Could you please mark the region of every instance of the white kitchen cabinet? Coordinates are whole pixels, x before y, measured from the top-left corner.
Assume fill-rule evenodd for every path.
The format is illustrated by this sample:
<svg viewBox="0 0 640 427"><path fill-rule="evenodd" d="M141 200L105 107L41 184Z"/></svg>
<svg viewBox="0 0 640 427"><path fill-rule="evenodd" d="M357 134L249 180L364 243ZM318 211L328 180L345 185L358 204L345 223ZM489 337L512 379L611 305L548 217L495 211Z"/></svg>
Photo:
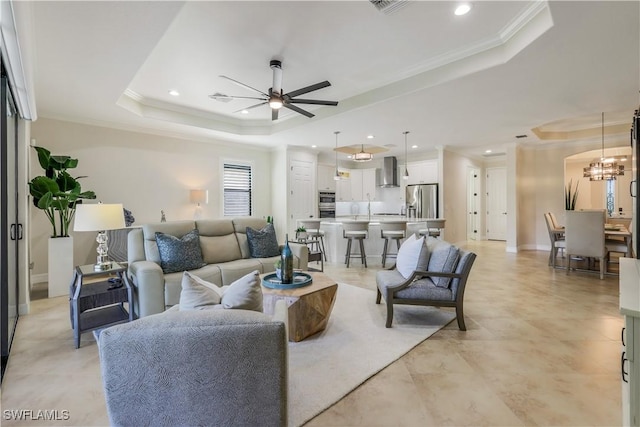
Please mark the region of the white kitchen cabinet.
<svg viewBox="0 0 640 427"><path fill-rule="evenodd" d="M318 165L317 170L317 179L318 191L329 191L336 192L336 181L334 180L335 170L335 166L323 165Z"/></svg>
<svg viewBox="0 0 640 427"><path fill-rule="evenodd" d="M376 193L376 169L362 169L362 192L363 200L368 200L367 195L368 193L371 201L377 200Z"/></svg>
<svg viewBox="0 0 640 427"><path fill-rule="evenodd" d="M413 184L436 183L438 182L438 165L437 160L433 159L434 160L428 160L416 162L411 162L407 163L407 168L409 175L409 179L407 180L407 184Z"/></svg>
<svg viewBox="0 0 640 427"><path fill-rule="evenodd" d="M347 202L352 201L351 176L351 171L342 169L338 169L341 173L341 179L336 182L336 201Z"/></svg>
<svg viewBox="0 0 640 427"><path fill-rule="evenodd" d="M621 361L622 391L622 416L623 426L640 426L640 260L629 258L620 258L620 311L625 317L625 326L622 335L623 344Z"/></svg>
<svg viewBox="0 0 640 427"><path fill-rule="evenodd" d="M363 198L362 185L363 187L363 171L360 169L354 169L350 171L351 191L351 197L353 201L359 201L366 200L366 198Z"/></svg>

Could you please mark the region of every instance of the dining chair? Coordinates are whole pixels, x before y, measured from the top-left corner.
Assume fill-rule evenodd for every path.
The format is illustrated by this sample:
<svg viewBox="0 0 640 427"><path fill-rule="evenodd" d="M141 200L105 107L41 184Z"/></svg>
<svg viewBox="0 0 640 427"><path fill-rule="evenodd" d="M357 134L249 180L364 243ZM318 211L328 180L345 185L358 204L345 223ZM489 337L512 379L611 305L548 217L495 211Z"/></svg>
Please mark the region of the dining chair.
<svg viewBox="0 0 640 427"><path fill-rule="evenodd" d="M382 257L382 267L385 268L387 258L396 258L401 246L401 240L406 237L406 220L400 220L396 221L380 221L380 228L381 238L384 239ZM397 248L396 252L389 252L389 245L391 240L395 240Z"/></svg>
<svg viewBox="0 0 640 427"><path fill-rule="evenodd" d="M359 258L366 269L367 263L365 249L363 240L368 237L369 221L362 221L355 220L351 221L342 221L343 236L347 241L347 247L345 257L345 263L347 268L349 268L351 258ZM359 254L351 254L352 244L355 239L359 242L360 252Z"/></svg>
<svg viewBox="0 0 640 427"><path fill-rule="evenodd" d="M551 213L545 213L544 216L548 231L551 245L551 248L549 256L549 265L556 267L556 260L559 249L564 251L566 245L564 234L564 230L561 231L553 225L553 217Z"/></svg>
<svg viewBox="0 0 640 427"><path fill-rule="evenodd" d="M566 245L567 271L567 275L570 273L572 257L580 256L590 258L595 258L599 260L600 280L604 279L604 275L606 268L606 263L608 256L608 250L605 244L605 214L604 210L577 211L568 210L566 214L565 239Z"/></svg>
<svg viewBox="0 0 640 427"><path fill-rule="evenodd" d="M324 243L324 238L325 234L324 230L320 230L321 223L321 219L310 219L306 220L298 220L298 226L301 226L305 228L310 238L316 242L310 246L312 250L315 245L316 251L321 252L322 256L324 257L324 261L327 261L326 253Z"/></svg>

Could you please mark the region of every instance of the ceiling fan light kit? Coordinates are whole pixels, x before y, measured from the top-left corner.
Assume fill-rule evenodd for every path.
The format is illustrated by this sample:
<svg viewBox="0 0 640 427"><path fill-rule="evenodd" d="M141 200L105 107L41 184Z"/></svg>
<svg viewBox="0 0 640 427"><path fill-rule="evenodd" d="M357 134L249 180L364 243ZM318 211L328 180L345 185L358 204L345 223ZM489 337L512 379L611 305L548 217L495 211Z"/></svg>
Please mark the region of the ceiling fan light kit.
<svg viewBox="0 0 640 427"><path fill-rule="evenodd" d="M361 151L354 154L353 159L354 161L359 162L364 162L371 161L373 158L373 153L365 152L362 144Z"/></svg>
<svg viewBox="0 0 640 427"><path fill-rule="evenodd" d="M310 118L314 117L314 114L299 107L294 104L322 105L327 106L338 106L338 101L332 101L295 98L301 95L327 87L331 85L329 81L325 81L283 94L282 85L282 62L279 60L270 60L270 67L273 71L273 77L272 86L267 93L252 87L229 77L222 75L220 77L230 81L241 87L259 94L261 96L252 96L254 97L225 95L218 93L208 96L215 100L249 99L261 101L257 104L235 111L236 113L249 110L264 105L268 105L272 110L272 120L277 120L279 115L279 110L284 107L298 113Z"/></svg>

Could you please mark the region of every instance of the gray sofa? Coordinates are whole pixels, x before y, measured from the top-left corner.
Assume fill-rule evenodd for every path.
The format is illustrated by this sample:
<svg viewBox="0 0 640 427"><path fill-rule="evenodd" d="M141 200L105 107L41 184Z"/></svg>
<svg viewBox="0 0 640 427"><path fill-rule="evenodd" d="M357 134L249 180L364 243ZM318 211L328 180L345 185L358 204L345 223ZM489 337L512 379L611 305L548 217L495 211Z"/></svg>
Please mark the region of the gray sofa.
<svg viewBox="0 0 640 427"><path fill-rule="evenodd" d="M278 260L279 256L267 258L251 258L245 228L262 229L266 224L266 220L258 218L192 220L148 224L136 229L131 230L128 236L128 275L134 287L134 298L135 312L139 318L162 312L168 307L179 303L183 271L164 274L160 264L160 256L155 237L157 231L177 237L181 237L195 228L199 230L201 248L205 266L189 271L194 275L220 286L228 285L243 276L255 270L266 273L275 271L274 263ZM308 258L308 249L306 245L290 244L294 257L294 268L307 270Z"/></svg>
<svg viewBox="0 0 640 427"><path fill-rule="evenodd" d="M258 312L243 310L208 310L186 311L172 310L106 329L99 335L99 351L103 383L110 426L287 426L287 306L282 300L273 318Z"/></svg>

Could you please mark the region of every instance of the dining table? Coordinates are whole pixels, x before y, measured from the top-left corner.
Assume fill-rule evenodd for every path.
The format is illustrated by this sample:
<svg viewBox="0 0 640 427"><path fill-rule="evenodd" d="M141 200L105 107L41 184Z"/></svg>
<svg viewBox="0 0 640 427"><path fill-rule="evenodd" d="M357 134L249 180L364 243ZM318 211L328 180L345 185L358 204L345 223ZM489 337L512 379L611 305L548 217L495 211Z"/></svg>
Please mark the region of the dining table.
<svg viewBox="0 0 640 427"><path fill-rule="evenodd" d="M614 238L615 239L623 238L624 241L627 246L627 257L632 257L632 233L622 224L605 224L605 238L608 239Z"/></svg>

